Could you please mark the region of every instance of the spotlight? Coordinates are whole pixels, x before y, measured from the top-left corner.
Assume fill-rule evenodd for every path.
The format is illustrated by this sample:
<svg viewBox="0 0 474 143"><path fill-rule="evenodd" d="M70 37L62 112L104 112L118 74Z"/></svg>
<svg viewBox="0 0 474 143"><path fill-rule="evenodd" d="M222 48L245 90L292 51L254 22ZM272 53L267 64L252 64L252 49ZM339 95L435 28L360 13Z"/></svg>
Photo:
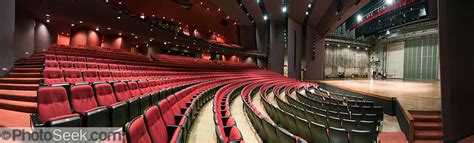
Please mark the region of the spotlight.
<svg viewBox="0 0 474 143"><path fill-rule="evenodd" d="M111 28L109 27L106 29L111 30Z"/></svg>
<svg viewBox="0 0 474 143"><path fill-rule="evenodd" d="M138 36L133 37L136 39L138 39Z"/></svg>
<svg viewBox="0 0 474 143"><path fill-rule="evenodd" d="M121 36L122 34L123 33L119 33L117 34Z"/></svg>
<svg viewBox="0 0 474 143"><path fill-rule="evenodd" d="M84 21L79 21L80 24L84 23L82 22Z"/></svg>
<svg viewBox="0 0 474 143"><path fill-rule="evenodd" d="M359 14L359 16L358 14L356 18L357 22L361 22L363 19L362 15Z"/></svg>
<svg viewBox="0 0 474 143"><path fill-rule="evenodd" d="M48 14L46 14L46 17L50 17L50 15Z"/></svg>
<svg viewBox="0 0 474 143"><path fill-rule="evenodd" d="M50 20L48 19L45 21L48 23L50 23Z"/></svg>
<svg viewBox="0 0 474 143"><path fill-rule="evenodd" d="M340 47L340 45L336 45L339 47Z"/></svg>
<svg viewBox="0 0 474 143"><path fill-rule="evenodd" d="M282 7L282 12L285 13L287 12L287 7L285 6Z"/></svg>
<svg viewBox="0 0 474 143"><path fill-rule="evenodd" d="M304 13L307 15L309 15L309 12Z"/></svg>
<svg viewBox="0 0 474 143"><path fill-rule="evenodd" d="M393 4L394 0L385 0L385 4L388 5L389 5Z"/></svg>
<svg viewBox="0 0 474 143"><path fill-rule="evenodd" d="M121 17L119 16L117 16L117 19L121 19Z"/></svg>
<svg viewBox="0 0 474 143"><path fill-rule="evenodd" d="M308 4L308 8L311 8L311 4Z"/></svg>
<svg viewBox="0 0 474 143"><path fill-rule="evenodd" d="M263 17L265 21L268 19L267 15L264 15Z"/></svg>
<svg viewBox="0 0 474 143"><path fill-rule="evenodd" d="M100 29L98 27L94 30L99 31Z"/></svg>
<svg viewBox="0 0 474 143"><path fill-rule="evenodd" d="M75 25L76 24L71 24L71 27L74 27Z"/></svg>

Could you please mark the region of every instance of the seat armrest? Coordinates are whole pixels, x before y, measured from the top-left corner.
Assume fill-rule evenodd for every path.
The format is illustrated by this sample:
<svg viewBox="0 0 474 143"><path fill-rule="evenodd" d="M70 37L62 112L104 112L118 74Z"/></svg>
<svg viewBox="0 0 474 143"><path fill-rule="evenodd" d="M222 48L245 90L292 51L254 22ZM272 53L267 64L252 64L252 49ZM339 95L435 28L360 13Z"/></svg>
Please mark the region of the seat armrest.
<svg viewBox="0 0 474 143"><path fill-rule="evenodd" d="M186 112L188 108L184 107L182 107L180 108L181 114L187 113Z"/></svg>
<svg viewBox="0 0 474 143"><path fill-rule="evenodd" d="M225 126L223 127L225 135L228 136L229 136L232 129L235 125L231 125L233 126Z"/></svg>
<svg viewBox="0 0 474 143"><path fill-rule="evenodd" d="M167 125L166 128L167 132L169 137L167 138L171 138L176 130L182 127L175 125Z"/></svg>
<svg viewBox="0 0 474 143"><path fill-rule="evenodd" d="M187 107L191 106L193 102L186 102L186 107Z"/></svg>
<svg viewBox="0 0 474 143"><path fill-rule="evenodd" d="M124 106L127 106L127 103L125 102L120 102L118 103L113 105L108 108L112 108L110 109L114 110L118 108L120 108Z"/></svg>
<svg viewBox="0 0 474 143"><path fill-rule="evenodd" d="M182 119L186 119L186 116L182 114L178 114L180 115L176 115L174 116L175 122L175 124L176 122L178 126L179 124L182 120Z"/></svg>
<svg viewBox="0 0 474 143"><path fill-rule="evenodd" d="M34 113L31 113L30 115L31 119L31 123L30 123L32 127L40 127L45 125L41 122L41 121L38 114Z"/></svg>

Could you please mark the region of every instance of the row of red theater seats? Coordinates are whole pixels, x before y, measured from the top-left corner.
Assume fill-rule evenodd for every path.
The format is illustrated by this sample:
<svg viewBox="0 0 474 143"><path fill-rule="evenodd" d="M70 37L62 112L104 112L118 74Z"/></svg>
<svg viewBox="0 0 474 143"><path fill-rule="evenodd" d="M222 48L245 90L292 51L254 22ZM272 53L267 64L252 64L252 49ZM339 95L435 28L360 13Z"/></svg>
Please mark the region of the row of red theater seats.
<svg viewBox="0 0 474 143"><path fill-rule="evenodd" d="M57 84L57 85L41 87L38 91L38 114L32 114L32 122L34 126L74 126L97 127L104 127L108 126L121 127L128 121L136 117L151 105L156 104L162 99L166 99L170 95L177 90L200 81L190 78L182 78L184 79L156 80L149 80L103 83L105 82L97 82L90 84L86 83L82 83L71 85Z"/></svg>
<svg viewBox="0 0 474 143"><path fill-rule="evenodd" d="M158 142L171 142L175 143L186 142L191 125L197 114L199 109L216 93L216 90L228 79L222 79L212 82L208 82L193 86L180 91L169 97L165 100L160 101L157 106L153 106L145 111L143 115L128 123L127 124L125 129L127 137L127 142L132 143L141 142L145 143Z"/></svg>
<svg viewBox="0 0 474 143"><path fill-rule="evenodd" d="M211 76L197 75L200 73L183 73L179 74L170 72L148 72L144 71L140 72L130 71L114 71L102 70L104 71L96 70L64 69L52 68L46 68L43 73L43 84L48 85L64 83L75 84L73 83L90 82L88 83L97 82L101 82L131 80L140 80L157 78L161 79L166 78L178 78L183 77L200 79L198 78L208 78ZM209 74L207 75L220 76L225 76L225 74L220 75L216 74Z"/></svg>
<svg viewBox="0 0 474 143"><path fill-rule="evenodd" d="M49 54L77 56L89 56L98 57L105 58L103 57L114 59L121 59L136 60L141 59L139 60L144 60L148 59L144 56L140 54L120 51L112 51L96 49L87 49L67 48L51 48L45 53Z"/></svg>
<svg viewBox="0 0 474 143"><path fill-rule="evenodd" d="M46 54L45 56L45 60L48 61L66 61L75 62L94 63L99 63L116 64L120 64L137 65L141 65L144 63L142 62L133 61L125 60L117 60L102 58L94 58L85 56L72 56L58 55ZM148 65L150 65L149 63Z"/></svg>
<svg viewBox="0 0 474 143"><path fill-rule="evenodd" d="M238 82L229 84L219 89L214 98L214 105L213 107L215 123L218 142L244 142L240 131L231 115L230 108L230 102L238 95L237 88L250 81L244 81L242 82Z"/></svg>

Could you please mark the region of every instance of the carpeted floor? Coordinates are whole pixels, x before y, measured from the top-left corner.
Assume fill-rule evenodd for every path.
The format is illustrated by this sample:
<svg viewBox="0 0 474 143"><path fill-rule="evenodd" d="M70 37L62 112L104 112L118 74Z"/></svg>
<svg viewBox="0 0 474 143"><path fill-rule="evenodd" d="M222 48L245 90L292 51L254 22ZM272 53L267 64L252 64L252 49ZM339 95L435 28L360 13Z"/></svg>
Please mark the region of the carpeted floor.
<svg viewBox="0 0 474 143"><path fill-rule="evenodd" d="M14 67L7 76L0 78L0 127L28 127L30 123L29 113L37 112L36 94L39 87L40 82L42 78L41 74L42 68L44 61L44 57L42 53L38 53L27 58L23 58L15 62Z"/></svg>

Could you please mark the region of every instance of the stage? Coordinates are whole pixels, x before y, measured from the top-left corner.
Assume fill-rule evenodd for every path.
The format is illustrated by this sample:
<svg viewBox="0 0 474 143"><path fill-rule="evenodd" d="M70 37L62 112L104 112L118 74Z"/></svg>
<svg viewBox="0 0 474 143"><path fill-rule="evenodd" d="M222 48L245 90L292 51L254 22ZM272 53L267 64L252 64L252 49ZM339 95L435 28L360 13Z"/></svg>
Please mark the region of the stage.
<svg viewBox="0 0 474 143"><path fill-rule="evenodd" d="M441 111L441 102L440 81L426 81L404 80L388 79L390 80L379 80L361 79L357 80L351 79L339 79L337 80L327 80L317 81L334 87L335 87L344 89L364 94L368 94L374 96L392 97L396 97L405 110L426 111Z"/></svg>

